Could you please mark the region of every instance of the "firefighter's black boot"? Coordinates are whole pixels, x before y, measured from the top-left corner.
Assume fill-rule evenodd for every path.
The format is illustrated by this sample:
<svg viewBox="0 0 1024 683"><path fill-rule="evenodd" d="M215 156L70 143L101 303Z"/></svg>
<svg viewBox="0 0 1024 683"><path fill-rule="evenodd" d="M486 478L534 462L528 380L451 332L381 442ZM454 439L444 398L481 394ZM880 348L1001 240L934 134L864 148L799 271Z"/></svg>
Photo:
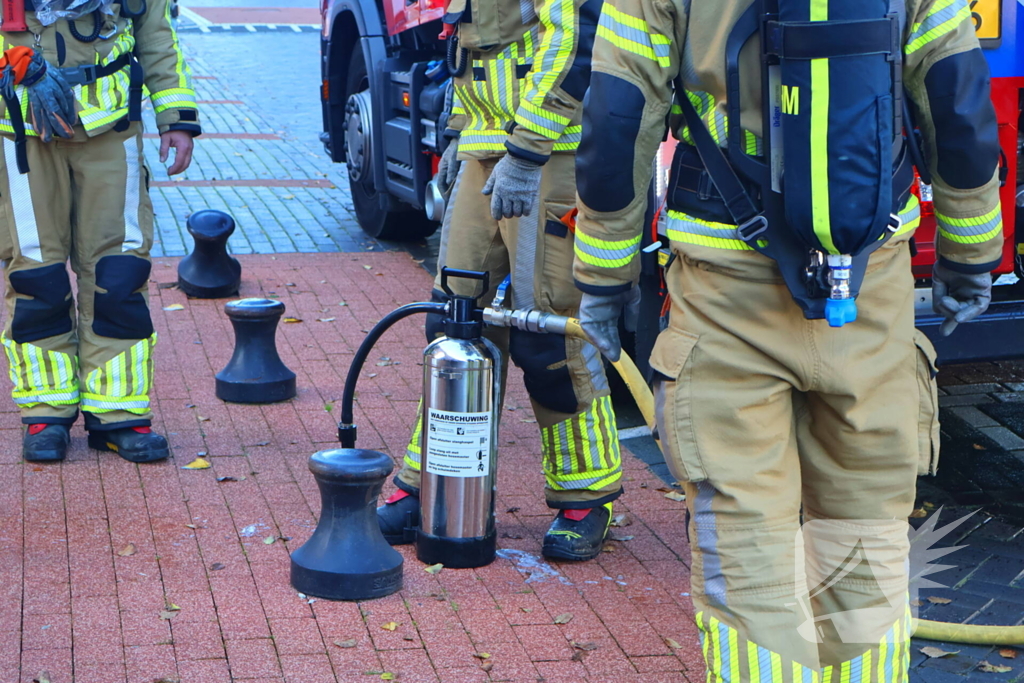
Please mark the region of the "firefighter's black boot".
<svg viewBox="0 0 1024 683"><path fill-rule="evenodd" d="M413 543L416 537L416 531L420 524L420 499L415 495L400 489L385 501L384 505L377 508L377 516L381 531L387 541L391 545L401 545Z"/></svg>
<svg viewBox="0 0 1024 683"><path fill-rule="evenodd" d="M127 427L120 429L97 431L90 431L88 435L88 445L92 448L103 451L111 451L115 452L124 459L135 463L146 463L166 459L169 455L168 441L162 436L154 432L148 427Z"/></svg>
<svg viewBox="0 0 1024 683"><path fill-rule="evenodd" d="M52 462L61 461L65 459L70 442L70 427L66 425L54 424L28 424L23 439L23 459L30 462Z"/></svg>
<svg viewBox="0 0 1024 683"><path fill-rule="evenodd" d="M608 503L597 508L560 510L545 536L543 542L543 556L552 559L582 561L591 560L600 554L610 524L612 512L612 504Z"/></svg>

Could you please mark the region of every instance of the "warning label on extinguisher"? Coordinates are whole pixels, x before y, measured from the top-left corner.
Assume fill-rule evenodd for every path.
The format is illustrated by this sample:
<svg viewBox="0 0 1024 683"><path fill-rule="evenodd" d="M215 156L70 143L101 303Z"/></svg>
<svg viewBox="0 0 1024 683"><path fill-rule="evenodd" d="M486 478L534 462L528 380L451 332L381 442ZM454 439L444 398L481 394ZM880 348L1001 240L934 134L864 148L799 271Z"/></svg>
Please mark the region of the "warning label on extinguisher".
<svg viewBox="0 0 1024 683"><path fill-rule="evenodd" d="M492 416L490 412L472 413L457 413L430 408L424 434L425 448L425 470L431 474L463 478L487 476L490 472L490 444L492 428Z"/></svg>

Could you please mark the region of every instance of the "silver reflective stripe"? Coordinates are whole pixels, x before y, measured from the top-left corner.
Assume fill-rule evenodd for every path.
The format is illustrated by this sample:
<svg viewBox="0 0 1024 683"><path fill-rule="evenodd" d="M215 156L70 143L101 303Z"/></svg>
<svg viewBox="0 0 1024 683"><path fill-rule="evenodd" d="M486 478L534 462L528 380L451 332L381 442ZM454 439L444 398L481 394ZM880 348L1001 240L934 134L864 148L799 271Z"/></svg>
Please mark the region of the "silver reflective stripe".
<svg viewBox="0 0 1024 683"><path fill-rule="evenodd" d="M539 224L538 217L544 206L538 197L534 207L530 214L522 216L518 220L515 262L515 268L512 275L512 285L515 308L525 311L533 310L535 306L534 289L534 282Z"/></svg>
<svg viewBox="0 0 1024 683"><path fill-rule="evenodd" d="M520 0L521 19L523 24L528 24L536 18L536 12L533 0Z"/></svg>
<svg viewBox="0 0 1024 683"><path fill-rule="evenodd" d="M451 189L442 222L442 229L437 262L438 270L444 265L446 265L446 254L448 246L448 240L453 211L458 191L466 165L465 163L461 163L455 181ZM448 144L456 144L455 140Z"/></svg>
<svg viewBox="0 0 1024 683"><path fill-rule="evenodd" d="M28 174L21 174L17 172L17 162L15 142L11 139L4 137L4 153L5 163L8 170L9 195L11 203L18 242L21 255L28 259L39 262L43 261L37 223L33 205Z"/></svg>
<svg viewBox="0 0 1024 683"><path fill-rule="evenodd" d="M139 146L140 140L139 136L134 136L124 142L127 172L124 213L124 240L121 247L122 253L143 247L143 236L139 222L141 185L140 166L139 160L140 154Z"/></svg>
<svg viewBox="0 0 1024 683"><path fill-rule="evenodd" d="M717 491L711 484L705 481L696 484L698 491L694 504L694 522L697 538L697 544L702 556L704 590L711 603L718 606L726 606L726 585L720 556L718 550L718 539L716 517L712 509L712 504Z"/></svg>

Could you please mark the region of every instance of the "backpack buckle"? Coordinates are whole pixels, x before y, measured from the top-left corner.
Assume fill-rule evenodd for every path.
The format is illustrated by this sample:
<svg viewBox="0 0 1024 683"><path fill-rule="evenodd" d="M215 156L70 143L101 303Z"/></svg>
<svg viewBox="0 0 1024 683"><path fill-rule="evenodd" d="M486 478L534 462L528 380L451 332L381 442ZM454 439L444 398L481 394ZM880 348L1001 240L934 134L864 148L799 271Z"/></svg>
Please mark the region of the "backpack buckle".
<svg viewBox="0 0 1024 683"><path fill-rule="evenodd" d="M762 213L736 227L736 233L741 240L748 243L753 241L767 230L769 226L767 218Z"/></svg>
<svg viewBox="0 0 1024 683"><path fill-rule="evenodd" d="M898 232L902 227L903 223L902 219L896 214L891 214L889 222L887 228L890 232L894 234Z"/></svg>

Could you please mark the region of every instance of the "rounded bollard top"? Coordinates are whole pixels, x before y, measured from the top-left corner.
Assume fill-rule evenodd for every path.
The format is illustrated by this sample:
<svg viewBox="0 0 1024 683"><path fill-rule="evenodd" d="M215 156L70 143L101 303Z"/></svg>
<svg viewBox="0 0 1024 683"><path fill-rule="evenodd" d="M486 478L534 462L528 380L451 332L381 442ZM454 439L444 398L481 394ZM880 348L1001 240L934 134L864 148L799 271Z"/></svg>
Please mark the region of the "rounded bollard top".
<svg viewBox="0 0 1024 683"><path fill-rule="evenodd" d="M225 306L225 311L229 318L250 319L260 319L281 316L285 310L285 304L279 301L261 298L247 298L228 302Z"/></svg>
<svg viewBox="0 0 1024 683"><path fill-rule="evenodd" d="M394 469L393 460L387 455L376 450L354 449L334 449L317 452L309 458L309 468L315 477L336 481L354 483L379 481L385 479Z"/></svg>
<svg viewBox="0 0 1024 683"><path fill-rule="evenodd" d="M235 221L229 214L216 210L208 209L193 213L188 219L186 225L188 231L195 239L214 241L224 240L234 232L235 226Z"/></svg>

